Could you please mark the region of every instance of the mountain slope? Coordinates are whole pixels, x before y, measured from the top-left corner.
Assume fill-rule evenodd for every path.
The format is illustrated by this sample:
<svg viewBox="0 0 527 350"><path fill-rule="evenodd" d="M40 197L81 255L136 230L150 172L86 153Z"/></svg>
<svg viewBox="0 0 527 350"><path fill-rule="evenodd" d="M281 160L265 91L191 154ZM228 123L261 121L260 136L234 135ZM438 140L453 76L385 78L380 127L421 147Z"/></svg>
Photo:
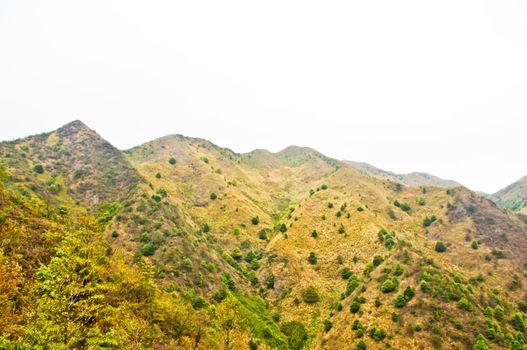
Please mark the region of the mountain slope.
<svg viewBox="0 0 527 350"><path fill-rule="evenodd" d="M363 173L363 174L401 183L408 186L418 187L421 186L430 186L446 188L450 188L461 187L462 185L455 181L451 180L445 180L430 174L419 172L414 172L406 174L396 174L392 172L379 169L367 163L350 161L343 161L347 164Z"/></svg>
<svg viewBox="0 0 527 350"><path fill-rule="evenodd" d="M502 207L510 210L527 214L527 176L526 176L508 186L501 190L491 195L491 197L496 203Z"/></svg>
<svg viewBox="0 0 527 350"><path fill-rule="evenodd" d="M527 265L527 225L513 214L463 187L441 188L446 182L424 175L409 175L403 187L398 176L372 173L322 155L314 149L292 146L275 154L261 149L241 155L202 139L170 135L121 152L109 147L82 124L75 123L50 134L1 145L0 163L7 165L8 174L3 176L6 190L31 208L25 215L50 225L65 225L75 238L88 230L74 220L93 214L91 230L99 232L92 241L77 244L91 244L108 254L109 263L94 264L111 272L92 286L110 291L101 298L111 297L121 301L123 316L134 311L142 339L135 348L184 349L365 349L471 349L486 343L489 348L525 349L527 333L526 275L521 272ZM9 226L0 235L1 250L12 259L23 254L34 254L28 240L5 239ZM94 191L89 196L77 190L79 185L71 176L71 166L86 158L90 162L83 166L93 170L84 179L94 183ZM117 191L106 182L101 149L113 155ZM45 253L44 268L51 267L54 252L66 249L60 241L38 243ZM26 315L16 321L19 339L31 339L22 334L38 322ZM135 329L118 327L110 320L96 319L107 327L113 324L128 347ZM64 177L61 190L56 194L46 187L50 178ZM58 137L68 153L60 155L48 148ZM138 307L125 289L135 290L144 302ZM27 297L35 296L36 288L18 292ZM44 173L35 172L36 160L44 165ZM79 144L80 135L89 135L90 142ZM149 292L144 291L136 278L147 283ZM125 274L130 284L116 284ZM36 242L42 234L45 228L34 231ZM79 342L68 348L90 348ZM38 264L26 263L35 274ZM106 335L89 338L95 344ZM6 338L11 342L16 338L11 331ZM93 198L97 198L98 210L93 210ZM85 248L67 251L74 255ZM110 345L106 348L127 348L120 345Z"/></svg>

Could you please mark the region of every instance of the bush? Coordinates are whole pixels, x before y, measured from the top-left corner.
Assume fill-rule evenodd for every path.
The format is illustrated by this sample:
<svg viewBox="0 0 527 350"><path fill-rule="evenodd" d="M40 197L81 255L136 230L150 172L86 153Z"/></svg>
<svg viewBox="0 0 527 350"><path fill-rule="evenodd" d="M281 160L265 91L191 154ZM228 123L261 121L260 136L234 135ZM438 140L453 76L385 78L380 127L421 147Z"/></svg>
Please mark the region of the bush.
<svg viewBox="0 0 527 350"><path fill-rule="evenodd" d="M325 319L323 322L324 330L326 333L330 331L332 328L332 323L329 319Z"/></svg>
<svg viewBox="0 0 527 350"><path fill-rule="evenodd" d="M478 334L476 341L474 345L473 350L491 350L491 348L487 340L482 334Z"/></svg>
<svg viewBox="0 0 527 350"><path fill-rule="evenodd" d="M202 228L202 232L207 233L211 230L210 229L209 225L205 223Z"/></svg>
<svg viewBox="0 0 527 350"><path fill-rule="evenodd" d="M310 285L304 291L302 295L304 302L308 304L312 304L316 303L321 299L317 290L314 286Z"/></svg>
<svg viewBox="0 0 527 350"><path fill-rule="evenodd" d="M168 164L175 165L176 163L176 159L172 157L171 157L168 162L170 163Z"/></svg>
<svg viewBox="0 0 527 350"><path fill-rule="evenodd" d="M384 293L388 293L392 292L396 290L398 286L398 282L397 279L393 278L385 280L381 287L381 291Z"/></svg>
<svg viewBox="0 0 527 350"><path fill-rule="evenodd" d="M339 229L338 227L338 231L340 234L344 234L345 232L345 228L342 223L341 225L340 223Z"/></svg>
<svg viewBox="0 0 527 350"><path fill-rule="evenodd" d="M157 248L155 244L151 243L145 243L141 248L141 254L144 256L152 256L155 252Z"/></svg>
<svg viewBox="0 0 527 350"><path fill-rule="evenodd" d="M267 235L265 230L261 230L259 233L259 239L264 240L268 239L267 238Z"/></svg>
<svg viewBox="0 0 527 350"><path fill-rule="evenodd" d="M374 255L373 263L372 263L374 267L376 267L380 265L384 260L381 256L377 255L375 257Z"/></svg>
<svg viewBox="0 0 527 350"><path fill-rule="evenodd" d="M437 219L435 215L433 215L429 218L430 217L426 216L423 222L423 226L425 227L429 227L432 223L436 221L436 219Z"/></svg>
<svg viewBox="0 0 527 350"><path fill-rule="evenodd" d="M396 298L395 302L395 306L399 308L401 308L405 306L407 302L403 295L398 295Z"/></svg>
<svg viewBox="0 0 527 350"><path fill-rule="evenodd" d="M478 241L472 241L471 245L472 249L476 250L480 247L479 246L477 242Z"/></svg>
<svg viewBox="0 0 527 350"><path fill-rule="evenodd" d="M358 313L360 310L361 304L356 300L355 300L351 303L350 308L350 312L354 314Z"/></svg>
<svg viewBox="0 0 527 350"><path fill-rule="evenodd" d="M155 176L156 176L157 179L160 179L161 177L161 175L158 171Z"/></svg>
<svg viewBox="0 0 527 350"><path fill-rule="evenodd" d="M268 289L274 289L275 279L274 275L272 274L271 274L267 276L265 280L265 284Z"/></svg>
<svg viewBox="0 0 527 350"><path fill-rule="evenodd" d="M410 211L411 209L410 205L408 203L404 203L400 205L401 210L402 210L406 212Z"/></svg>
<svg viewBox="0 0 527 350"><path fill-rule="evenodd" d="M386 337L386 331L385 333L384 329L376 328L372 328L369 333L370 337L376 341L378 342L382 340Z"/></svg>
<svg viewBox="0 0 527 350"><path fill-rule="evenodd" d="M38 164L34 166L34 171L39 174L42 174L44 171L44 169L42 165Z"/></svg>
<svg viewBox="0 0 527 350"><path fill-rule="evenodd" d="M260 221L260 220L258 216L256 216L252 218L251 221L253 225L258 225Z"/></svg>
<svg viewBox="0 0 527 350"><path fill-rule="evenodd" d="M360 340L357 344L356 349L359 350L367 350L367 346L365 342L363 341L365 340Z"/></svg>
<svg viewBox="0 0 527 350"><path fill-rule="evenodd" d="M438 241L435 246L435 251L441 253L445 252L447 249L446 245L442 241Z"/></svg>
<svg viewBox="0 0 527 350"><path fill-rule="evenodd" d="M334 206L332 202L328 202L327 205L327 207L331 209L331 208L335 207Z"/></svg>
<svg viewBox="0 0 527 350"><path fill-rule="evenodd" d="M279 231L283 233L287 232L287 227L286 225L282 223L279 228Z"/></svg>
<svg viewBox="0 0 527 350"><path fill-rule="evenodd" d="M119 233L118 232L114 230L111 235L113 238L117 238L119 235Z"/></svg>
<svg viewBox="0 0 527 350"><path fill-rule="evenodd" d="M323 190L327 190L328 186L326 184L322 184L320 188Z"/></svg>
<svg viewBox="0 0 527 350"><path fill-rule="evenodd" d="M396 264L396 266L395 266L393 274L396 276L401 276L404 272L404 271L400 264Z"/></svg>
<svg viewBox="0 0 527 350"><path fill-rule="evenodd" d="M348 280L353 274L353 272L347 267L346 267L341 270L341 276L344 280Z"/></svg>
<svg viewBox="0 0 527 350"><path fill-rule="evenodd" d="M213 200L217 199L217 194L214 192L213 191L210 195L210 199Z"/></svg>
<svg viewBox="0 0 527 350"><path fill-rule="evenodd" d="M310 252L307 261L308 259L308 262L312 265L318 264L317 263L317 257L315 253L316 252Z"/></svg>
<svg viewBox="0 0 527 350"><path fill-rule="evenodd" d="M311 233L311 235L313 238L317 238L318 236L318 232L315 230L314 229Z"/></svg>
<svg viewBox="0 0 527 350"><path fill-rule="evenodd" d="M282 324L280 328L282 332L286 335L288 339L289 347L292 350L301 350L305 344L308 339L308 335L306 330L303 324L297 321L293 321Z"/></svg>

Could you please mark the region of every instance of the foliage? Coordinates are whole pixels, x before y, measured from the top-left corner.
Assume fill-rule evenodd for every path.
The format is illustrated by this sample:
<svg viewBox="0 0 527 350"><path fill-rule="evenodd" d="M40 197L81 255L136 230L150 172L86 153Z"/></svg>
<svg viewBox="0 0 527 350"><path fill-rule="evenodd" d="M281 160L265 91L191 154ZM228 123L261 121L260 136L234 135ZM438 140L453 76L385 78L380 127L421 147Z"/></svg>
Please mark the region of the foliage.
<svg viewBox="0 0 527 350"><path fill-rule="evenodd" d="M176 159L174 157L170 157L172 158L169 158L169 164L174 165L176 164Z"/></svg>
<svg viewBox="0 0 527 350"><path fill-rule="evenodd" d="M447 249L447 248L444 242L440 241L437 241L435 247L435 251L441 253L445 252Z"/></svg>
<svg viewBox="0 0 527 350"><path fill-rule="evenodd" d="M313 304L319 302L320 298L319 294L316 288L312 285L311 285L306 288L302 294L303 299L305 303L309 304Z"/></svg>
<svg viewBox="0 0 527 350"><path fill-rule="evenodd" d="M281 326L281 330L288 338L288 342L290 350L301 350L304 346L308 339L308 335L306 330L303 324L297 321L293 321L285 323Z"/></svg>

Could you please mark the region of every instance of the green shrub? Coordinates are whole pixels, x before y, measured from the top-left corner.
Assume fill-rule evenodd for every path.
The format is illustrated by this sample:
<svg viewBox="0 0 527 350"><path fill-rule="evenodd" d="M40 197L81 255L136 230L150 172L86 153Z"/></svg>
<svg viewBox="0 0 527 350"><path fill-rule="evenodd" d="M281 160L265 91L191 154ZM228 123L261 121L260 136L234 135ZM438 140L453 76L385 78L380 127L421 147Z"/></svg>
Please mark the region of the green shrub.
<svg viewBox="0 0 527 350"><path fill-rule="evenodd" d="M344 234L345 232L345 228L342 223L341 223L338 229L338 231L340 234Z"/></svg>
<svg viewBox="0 0 527 350"><path fill-rule="evenodd" d="M474 345L473 350L492 350L487 340L482 334L478 334L476 341Z"/></svg>
<svg viewBox="0 0 527 350"><path fill-rule="evenodd" d="M411 208L409 204L405 202L406 203L401 204L400 209L406 212L407 212L411 210Z"/></svg>
<svg viewBox="0 0 527 350"><path fill-rule="evenodd" d="M176 159L172 157L171 157L168 162L170 163L168 164L175 165L176 163Z"/></svg>
<svg viewBox="0 0 527 350"><path fill-rule="evenodd" d="M252 218L251 221L253 225L258 225L260 221L260 220L258 216L256 216Z"/></svg>
<svg viewBox="0 0 527 350"><path fill-rule="evenodd" d="M118 232L114 230L111 235L113 238L117 238L119 235L119 233Z"/></svg>
<svg viewBox="0 0 527 350"><path fill-rule="evenodd" d="M210 195L210 199L213 200L217 199L217 194L214 192L213 191Z"/></svg>
<svg viewBox="0 0 527 350"><path fill-rule="evenodd" d="M317 263L317 257L315 252L310 252L307 261L308 259L308 262L312 265L318 264Z"/></svg>
<svg viewBox="0 0 527 350"><path fill-rule="evenodd" d="M373 339L377 342L378 342L382 340L386 337L386 331L385 333L384 329L376 328L371 328L369 332L370 337Z"/></svg>
<svg viewBox="0 0 527 350"><path fill-rule="evenodd" d="M283 233L287 232L287 226L283 223L282 223L279 228L279 231Z"/></svg>
<svg viewBox="0 0 527 350"><path fill-rule="evenodd" d="M267 234L265 230L261 230L260 232L259 230L259 239L264 240L268 239L267 238Z"/></svg>
<svg viewBox="0 0 527 350"><path fill-rule="evenodd" d="M210 228L208 224L206 223L205 223L202 228L202 232L207 233L210 231Z"/></svg>
<svg viewBox="0 0 527 350"><path fill-rule="evenodd" d="M365 342L361 339L357 344L356 349L359 350L367 350L367 346Z"/></svg>
<svg viewBox="0 0 527 350"><path fill-rule="evenodd" d="M328 186L326 184L322 184L320 188L323 190L327 190Z"/></svg>
<svg viewBox="0 0 527 350"><path fill-rule="evenodd" d="M141 248L141 254L144 256L152 256L155 252L157 248L155 244L151 243L145 243Z"/></svg>
<svg viewBox="0 0 527 350"><path fill-rule="evenodd" d="M273 274L269 274L266 278L265 280L265 284L268 289L274 289L275 280L275 276Z"/></svg>
<svg viewBox="0 0 527 350"><path fill-rule="evenodd" d="M44 169L42 165L40 164L38 164L34 166L34 171L39 174L42 174L44 171Z"/></svg>
<svg viewBox="0 0 527 350"><path fill-rule="evenodd" d="M384 293L388 293L392 292L396 290L398 286L398 283L397 279L393 278L390 278L385 280L381 287L381 291Z"/></svg>
<svg viewBox="0 0 527 350"><path fill-rule="evenodd" d="M318 236L318 232L315 230L314 229L311 233L311 235L313 238L317 238Z"/></svg>
<svg viewBox="0 0 527 350"><path fill-rule="evenodd" d="M348 280L353 274L353 273L350 268L346 267L341 270L341 276L344 280Z"/></svg>
<svg viewBox="0 0 527 350"><path fill-rule="evenodd" d="M380 265L384 260L381 256L377 255L375 257L374 255L373 261L372 263L374 267L376 267Z"/></svg>
<svg viewBox="0 0 527 350"><path fill-rule="evenodd" d="M328 332L332 329L332 323L329 319L325 319L323 322L324 331L327 333Z"/></svg>
<svg viewBox="0 0 527 350"><path fill-rule="evenodd" d="M354 314L358 313L360 311L361 305L357 300L355 300L351 303L350 308L350 312Z"/></svg>
<svg viewBox="0 0 527 350"><path fill-rule="evenodd" d="M312 304L316 303L321 299L317 290L314 286L310 285L304 291L302 295L304 302L308 304Z"/></svg>
<svg viewBox="0 0 527 350"><path fill-rule="evenodd" d="M332 202L328 202L327 205L327 207L331 209L331 208L335 207L334 206Z"/></svg>
<svg viewBox="0 0 527 350"><path fill-rule="evenodd" d="M437 219L435 215L433 215L430 217L426 216L423 222L423 226L425 227L429 227L432 223L436 221Z"/></svg>
<svg viewBox="0 0 527 350"><path fill-rule="evenodd" d="M478 241L472 241L471 245L472 249L476 250L480 247L479 246L477 242Z"/></svg>
<svg viewBox="0 0 527 350"><path fill-rule="evenodd" d="M161 177L161 175L158 171L155 176L156 176L157 179L160 179Z"/></svg>
<svg viewBox="0 0 527 350"><path fill-rule="evenodd" d="M404 273L404 269L402 268L400 264L396 264L396 266L395 266L393 274L396 276L400 276Z"/></svg>
<svg viewBox="0 0 527 350"><path fill-rule="evenodd" d="M297 321L292 321L283 324L280 328L282 332L287 336L288 340L289 348L292 350L300 350L304 348L304 346L308 339L308 335L306 330L303 324Z"/></svg>
<svg viewBox="0 0 527 350"><path fill-rule="evenodd" d="M442 241L438 241L435 246L435 251L441 253L445 252L447 249L446 245Z"/></svg>

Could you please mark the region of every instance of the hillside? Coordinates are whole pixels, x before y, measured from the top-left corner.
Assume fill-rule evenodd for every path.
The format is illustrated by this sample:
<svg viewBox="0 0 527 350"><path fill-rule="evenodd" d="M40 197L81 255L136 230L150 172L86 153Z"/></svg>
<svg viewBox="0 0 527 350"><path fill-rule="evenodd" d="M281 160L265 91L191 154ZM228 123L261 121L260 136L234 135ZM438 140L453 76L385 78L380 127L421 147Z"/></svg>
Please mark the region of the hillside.
<svg viewBox="0 0 527 350"><path fill-rule="evenodd" d="M490 196L496 203L502 207L513 211L522 213L527 214L527 176L526 176Z"/></svg>
<svg viewBox="0 0 527 350"><path fill-rule="evenodd" d="M0 339L0 348L31 348L52 340L53 348L98 349L385 349L518 349L527 348L526 305L527 227L517 216L465 188L425 174L396 175L367 166L338 161L309 148L292 146L276 153L259 149L242 155L202 139L172 134L121 152L78 121L50 133L0 144L0 164L4 169L1 184L0 245L6 266L0 273L17 274L16 282L0 288L10 306L0 311L0 318L11 321ZM89 271L94 297L80 298L79 318L60 319L61 308L42 309L40 318L30 312L33 302L44 307L65 286L83 290L76 280L48 284L52 272L58 276L75 276L81 271ZM79 253L87 270L68 270L57 259L76 259ZM58 336L65 329L85 330L74 340ZM17 240L12 232L24 232L23 239ZM40 338L34 336L35 328L43 330ZM32 300L27 304L12 303L18 300ZM60 185L60 191L53 190L52 183ZM131 319L123 325L118 319Z"/></svg>

